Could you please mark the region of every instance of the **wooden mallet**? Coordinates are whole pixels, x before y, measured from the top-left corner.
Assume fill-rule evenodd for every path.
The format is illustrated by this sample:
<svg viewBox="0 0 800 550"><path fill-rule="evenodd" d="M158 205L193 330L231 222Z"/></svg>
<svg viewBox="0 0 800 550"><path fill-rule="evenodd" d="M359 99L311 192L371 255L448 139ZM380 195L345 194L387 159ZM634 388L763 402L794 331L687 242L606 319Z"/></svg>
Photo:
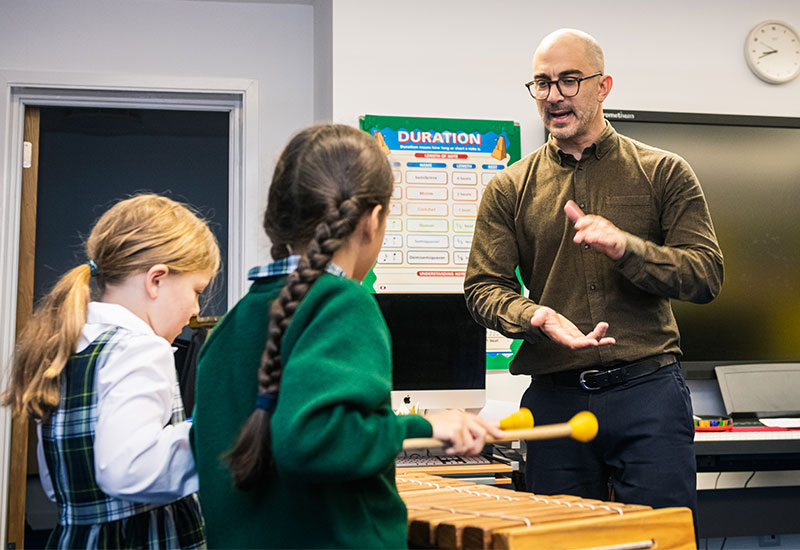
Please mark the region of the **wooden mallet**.
<svg viewBox="0 0 800 550"><path fill-rule="evenodd" d="M520 408L518 411L500 420L498 426L505 431L515 431L531 429L534 425L534 420L531 411L526 408ZM447 443L435 438L411 438L404 440L403 449L414 449L445 446ZM486 435L486 441L498 441Z"/></svg>
<svg viewBox="0 0 800 550"><path fill-rule="evenodd" d="M518 427L521 422L529 422L529 426L533 425L533 419L530 415L530 421L520 419L526 416L522 411L527 411L527 415L532 414L526 409L522 409L518 412L502 420L499 427L505 432L503 437L497 439L487 435L484 442L489 443L520 440L532 440L549 439L563 437L571 437L576 440L584 442L590 441L597 435L598 425L595 415L588 411L582 411L571 418L568 422L537 427ZM435 438L412 438L404 440L403 450L445 446L447 443Z"/></svg>

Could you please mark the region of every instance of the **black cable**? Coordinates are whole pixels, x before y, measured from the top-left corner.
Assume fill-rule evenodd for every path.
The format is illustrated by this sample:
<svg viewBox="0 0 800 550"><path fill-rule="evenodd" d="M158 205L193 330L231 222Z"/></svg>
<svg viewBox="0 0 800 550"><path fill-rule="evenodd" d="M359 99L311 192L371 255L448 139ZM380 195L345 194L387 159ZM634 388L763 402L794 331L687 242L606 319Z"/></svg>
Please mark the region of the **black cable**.
<svg viewBox="0 0 800 550"><path fill-rule="evenodd" d="M754 470L745 482L743 486L743 488L746 488L748 484L753 478L756 472Z"/></svg>
<svg viewBox="0 0 800 550"><path fill-rule="evenodd" d="M718 489L718 483L720 479L722 473L721 471L717 474L714 485L714 489ZM719 550L723 550L724 547L726 542L727 538L725 538L724 537ZM705 541L705 550L708 550L708 538L706 538ZM746 487L746 482L745 485Z"/></svg>
<svg viewBox="0 0 800 550"><path fill-rule="evenodd" d="M503 457L508 459L508 457L501 447L497 445L494 446L494 451L498 453L503 456Z"/></svg>

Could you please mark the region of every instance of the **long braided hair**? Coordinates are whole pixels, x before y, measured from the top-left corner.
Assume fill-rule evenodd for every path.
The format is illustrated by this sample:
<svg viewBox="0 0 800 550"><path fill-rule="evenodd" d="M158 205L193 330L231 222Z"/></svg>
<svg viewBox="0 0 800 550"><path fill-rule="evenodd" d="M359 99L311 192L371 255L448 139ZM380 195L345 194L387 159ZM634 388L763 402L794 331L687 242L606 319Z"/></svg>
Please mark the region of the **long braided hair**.
<svg viewBox="0 0 800 550"><path fill-rule="evenodd" d="M393 175L385 154L369 134L344 125L320 125L304 129L290 141L278 159L270 189L264 223L265 230L272 242L272 259L286 258L291 253L300 254L297 269L288 275L286 283L271 306L267 339L258 370L259 400L266 399L254 411L245 423L234 446L226 456L236 486L243 491L268 483L274 469L270 424L273 409L279 393L282 369L281 342L294 313L312 286L323 273L334 254L355 230L363 215L379 205L386 211L393 187Z"/></svg>

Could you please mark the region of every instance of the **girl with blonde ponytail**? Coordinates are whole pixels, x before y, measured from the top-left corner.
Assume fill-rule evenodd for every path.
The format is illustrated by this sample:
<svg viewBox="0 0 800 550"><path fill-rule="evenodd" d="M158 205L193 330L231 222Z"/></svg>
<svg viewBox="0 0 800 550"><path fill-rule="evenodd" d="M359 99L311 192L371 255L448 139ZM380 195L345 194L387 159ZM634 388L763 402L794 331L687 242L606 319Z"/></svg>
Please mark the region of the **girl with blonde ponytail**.
<svg viewBox="0 0 800 550"><path fill-rule="evenodd" d="M406 510L395 486L394 464L404 438L433 436L450 442L452 451L470 454L481 452L486 431L498 437L501 433L475 416L453 411L431 416L395 416L390 406L391 356L389 332L375 300L360 284L374 263L382 244L394 179L387 159L371 136L348 126L326 125L304 129L291 140L277 161L263 225L272 242L273 263L251 270L252 288L214 329L199 356L192 437L210 548L396 548L406 546Z"/></svg>
<svg viewBox="0 0 800 550"><path fill-rule="evenodd" d="M196 494L198 482L188 438L188 428L178 388L171 344L198 309L198 298L219 269L220 255L216 240L204 221L182 204L158 195L146 194L120 201L98 219L86 243L87 262L66 273L42 300L17 340L10 384L2 396L3 405L11 407L14 414L37 420L39 470L46 493L58 503L59 521L48 542L48 548L205 548L204 526Z"/></svg>

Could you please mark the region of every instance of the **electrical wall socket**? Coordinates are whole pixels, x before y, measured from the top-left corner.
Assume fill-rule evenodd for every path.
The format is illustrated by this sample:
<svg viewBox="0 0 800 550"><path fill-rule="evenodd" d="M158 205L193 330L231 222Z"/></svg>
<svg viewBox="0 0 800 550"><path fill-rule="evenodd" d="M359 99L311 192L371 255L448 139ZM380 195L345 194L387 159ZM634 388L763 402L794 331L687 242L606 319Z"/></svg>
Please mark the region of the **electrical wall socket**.
<svg viewBox="0 0 800 550"><path fill-rule="evenodd" d="M781 539L779 535L763 535L758 537L758 543L759 547L781 547Z"/></svg>

